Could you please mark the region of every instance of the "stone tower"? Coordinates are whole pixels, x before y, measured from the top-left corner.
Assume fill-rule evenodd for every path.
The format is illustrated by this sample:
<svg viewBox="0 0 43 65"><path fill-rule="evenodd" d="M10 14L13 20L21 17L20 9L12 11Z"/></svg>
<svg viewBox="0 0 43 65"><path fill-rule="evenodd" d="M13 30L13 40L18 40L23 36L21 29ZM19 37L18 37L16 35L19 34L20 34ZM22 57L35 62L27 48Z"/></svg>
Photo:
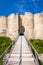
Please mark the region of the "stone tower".
<svg viewBox="0 0 43 65"><path fill-rule="evenodd" d="M34 17L33 19L33 14L29 12L26 12L25 15L20 15L20 16L22 20L22 25L24 26L25 30L24 35L25 35L27 39L33 38L34 37L33 34L33 30L34 30L33 26L34 20L33 22Z"/></svg>
<svg viewBox="0 0 43 65"><path fill-rule="evenodd" d="M16 38L18 35L18 14L12 14L8 16L8 27L7 36L8 36L12 39L16 39Z"/></svg>
<svg viewBox="0 0 43 65"><path fill-rule="evenodd" d="M34 14L34 34L35 38L42 39L43 39L43 13L37 13L39 14Z"/></svg>

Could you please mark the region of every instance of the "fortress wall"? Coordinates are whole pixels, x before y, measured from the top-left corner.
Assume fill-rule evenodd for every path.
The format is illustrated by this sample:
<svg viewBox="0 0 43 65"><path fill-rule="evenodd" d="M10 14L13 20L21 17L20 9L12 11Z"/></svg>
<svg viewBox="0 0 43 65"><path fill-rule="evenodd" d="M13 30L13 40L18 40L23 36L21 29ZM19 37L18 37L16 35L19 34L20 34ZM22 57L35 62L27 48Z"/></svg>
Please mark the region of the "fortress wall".
<svg viewBox="0 0 43 65"><path fill-rule="evenodd" d="M43 13L37 13L39 14L35 14L34 17L34 34L35 38L42 39L43 39Z"/></svg>
<svg viewBox="0 0 43 65"><path fill-rule="evenodd" d="M17 39L18 33L18 23L19 19L18 18L18 14L16 14L16 24L15 29L16 27L15 31L16 37Z"/></svg>
<svg viewBox="0 0 43 65"><path fill-rule="evenodd" d="M32 14L28 12L26 12L25 15L21 16L22 20L22 25L24 26L25 30L24 34L27 38L28 39L33 38L33 14Z"/></svg>
<svg viewBox="0 0 43 65"><path fill-rule="evenodd" d="M20 15L21 21L20 21L25 30L24 33L24 35L28 38L26 39L34 38L43 39L43 13L33 14L35 15L31 14L33 13L27 12L23 15ZM18 19L18 17L19 19L18 14L12 14L7 17L5 16L0 16L0 36L7 36L11 38L12 39L16 39L18 35L18 30L19 26Z"/></svg>
<svg viewBox="0 0 43 65"><path fill-rule="evenodd" d="M0 16L0 36L5 36L6 34L6 27L7 17L5 16Z"/></svg>
<svg viewBox="0 0 43 65"><path fill-rule="evenodd" d="M12 15L8 16L8 27L7 36L8 36L12 39L14 40L14 38L15 40L18 35L18 15L16 14L17 15L13 14L10 14Z"/></svg>

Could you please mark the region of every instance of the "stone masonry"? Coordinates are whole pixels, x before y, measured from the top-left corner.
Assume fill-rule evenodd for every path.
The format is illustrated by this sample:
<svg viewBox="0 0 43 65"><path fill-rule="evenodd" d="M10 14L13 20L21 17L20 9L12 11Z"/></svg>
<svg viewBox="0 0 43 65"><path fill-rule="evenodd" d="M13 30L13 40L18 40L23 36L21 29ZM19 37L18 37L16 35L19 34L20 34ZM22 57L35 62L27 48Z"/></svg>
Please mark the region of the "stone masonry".
<svg viewBox="0 0 43 65"><path fill-rule="evenodd" d="M39 14L34 14L34 37L39 39L43 39L43 13L37 13Z"/></svg>
<svg viewBox="0 0 43 65"><path fill-rule="evenodd" d="M33 39L34 38L35 39L36 38L36 39L43 39L43 12L40 13L37 13L37 14L32 14L33 13L27 12L24 15L18 15L18 14L15 14L14 13L9 15L9 16L0 16L0 36L7 36L10 37L12 40L15 40L18 36L19 35L19 31L20 33L22 32L26 36L27 39L29 39L32 38ZM23 32L22 27L24 28L24 32ZM21 32L20 31L21 31Z"/></svg>
<svg viewBox="0 0 43 65"><path fill-rule="evenodd" d="M16 38L18 35L18 15L17 14L15 15L16 14L12 14L8 16L8 30L7 28L8 32L7 30L7 36L11 37L11 39L16 39Z"/></svg>
<svg viewBox="0 0 43 65"><path fill-rule="evenodd" d="M0 16L0 36L5 36L7 31L7 17L5 16Z"/></svg>
<svg viewBox="0 0 43 65"><path fill-rule="evenodd" d="M33 28L34 30L33 25L33 14L31 13L27 13L26 11L25 15L22 16L21 14L22 24L24 26L25 30L24 35L28 38L26 39L33 38Z"/></svg>

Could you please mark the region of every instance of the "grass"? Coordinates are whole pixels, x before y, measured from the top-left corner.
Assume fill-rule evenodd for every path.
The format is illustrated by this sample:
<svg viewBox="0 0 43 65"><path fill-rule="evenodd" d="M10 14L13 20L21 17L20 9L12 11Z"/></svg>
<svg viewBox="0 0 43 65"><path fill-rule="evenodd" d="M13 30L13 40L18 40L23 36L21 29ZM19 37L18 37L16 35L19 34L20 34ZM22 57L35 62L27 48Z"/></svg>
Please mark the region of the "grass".
<svg viewBox="0 0 43 65"><path fill-rule="evenodd" d="M12 40L8 37L0 37L0 55L4 52L7 47L12 43ZM3 58L1 58L0 61L0 65L2 65Z"/></svg>
<svg viewBox="0 0 43 65"><path fill-rule="evenodd" d="M30 39L30 41L35 48L39 54L42 53L43 53L43 40L37 39Z"/></svg>
<svg viewBox="0 0 43 65"><path fill-rule="evenodd" d="M0 59L0 65L3 65L2 61L3 62L2 60L4 59Z"/></svg>
<svg viewBox="0 0 43 65"><path fill-rule="evenodd" d="M43 40L37 39L30 39L30 41L36 50L39 54L43 53ZM37 60L39 61L39 65L43 65L43 62L41 60ZM34 52L34 51L33 50L33 52Z"/></svg>
<svg viewBox="0 0 43 65"><path fill-rule="evenodd" d="M4 52L7 47L12 43L12 40L8 37L0 37L0 55Z"/></svg>
<svg viewBox="0 0 43 65"><path fill-rule="evenodd" d="M43 63L40 59L39 61L39 65L43 65Z"/></svg>

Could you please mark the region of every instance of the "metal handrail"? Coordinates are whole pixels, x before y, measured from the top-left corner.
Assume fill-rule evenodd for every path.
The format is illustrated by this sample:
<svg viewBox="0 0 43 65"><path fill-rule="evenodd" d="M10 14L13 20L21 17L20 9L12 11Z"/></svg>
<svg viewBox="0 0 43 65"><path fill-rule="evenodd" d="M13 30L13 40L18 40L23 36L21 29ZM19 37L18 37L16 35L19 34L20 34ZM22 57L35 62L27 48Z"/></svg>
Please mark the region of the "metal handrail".
<svg viewBox="0 0 43 65"><path fill-rule="evenodd" d="M12 45L11 43L7 48L2 54L0 57L0 61L2 57L2 64L5 65L7 61L6 58L6 54L10 51L8 51L12 46L14 43L12 41Z"/></svg>
<svg viewBox="0 0 43 65"><path fill-rule="evenodd" d="M4 65L6 65L8 62L8 58L10 57L11 53L11 52L10 52L8 57L6 59L7 50L4 56L5 56L5 58L3 64ZM12 42L11 47L11 51L14 50L12 48L14 44L15 46L14 42ZM15 43L16 43L16 42L18 38L17 36Z"/></svg>
<svg viewBox="0 0 43 65"><path fill-rule="evenodd" d="M6 54L8 50L13 44L13 41L12 44L10 44L7 48L2 54L0 57L1 58Z"/></svg>
<svg viewBox="0 0 43 65"><path fill-rule="evenodd" d="M43 61L40 57L38 53L31 43L30 42L29 40L29 42L31 46L35 52L38 57L38 59L40 59L43 63Z"/></svg>
<svg viewBox="0 0 43 65"><path fill-rule="evenodd" d="M39 56L36 50L30 42L29 40L29 45L30 45L35 58L35 60L37 63L39 65L38 56Z"/></svg>
<svg viewBox="0 0 43 65"><path fill-rule="evenodd" d="M39 56L39 55L35 48L33 46L30 42L30 41L27 40L26 35L25 37L30 46L32 51L35 58L35 63L36 61L37 65L39 65L39 60L38 62Z"/></svg>

